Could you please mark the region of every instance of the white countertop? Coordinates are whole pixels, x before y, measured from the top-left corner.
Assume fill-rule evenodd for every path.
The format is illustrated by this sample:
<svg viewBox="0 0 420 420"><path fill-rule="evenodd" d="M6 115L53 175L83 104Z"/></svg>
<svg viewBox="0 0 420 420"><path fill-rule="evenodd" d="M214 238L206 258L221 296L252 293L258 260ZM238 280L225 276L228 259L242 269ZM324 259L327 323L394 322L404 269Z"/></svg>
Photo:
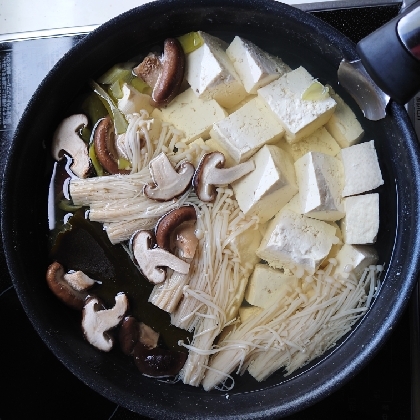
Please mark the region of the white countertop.
<svg viewBox="0 0 420 420"><path fill-rule="evenodd" d="M0 0L0 34L7 34L61 28L67 28L101 24L121 13L148 2L147 0L36 0L32 3L27 0ZM327 0L284 0L283 2L292 5L306 3L324 2Z"/></svg>

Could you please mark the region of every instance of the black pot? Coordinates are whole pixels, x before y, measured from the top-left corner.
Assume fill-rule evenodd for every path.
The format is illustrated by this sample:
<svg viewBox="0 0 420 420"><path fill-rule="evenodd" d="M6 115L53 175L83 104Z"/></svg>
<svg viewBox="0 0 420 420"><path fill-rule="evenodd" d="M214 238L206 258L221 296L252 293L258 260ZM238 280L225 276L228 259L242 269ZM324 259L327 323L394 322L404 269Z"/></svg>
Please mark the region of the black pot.
<svg viewBox="0 0 420 420"><path fill-rule="evenodd" d="M415 135L404 108L394 103L390 104L387 117L379 122L372 122L365 119L351 98L338 84L336 71L342 58L358 59L354 44L337 31L313 16L278 2L259 0L173 0L154 2L132 10L106 23L87 36L61 59L38 88L20 121L10 152L5 170L2 194L2 226L5 252L12 280L25 311L45 343L67 368L93 389L116 403L148 417L163 419L182 418L277 418L302 409L330 394L357 373L373 356L389 335L405 307L417 278L420 248L418 220L420 197L419 174L419 149ZM115 63L127 60L162 43L166 37L179 35L200 29L230 41L236 35L240 35L281 58L292 67L302 65L322 82L330 84L351 106L365 129L365 140L374 139L385 184L380 190L380 231L377 244L381 259L385 266L380 293L363 319L331 350L287 378L279 371L262 383L258 383L249 376L240 377L229 396L217 391L209 392L180 384L170 385L142 376L133 366L132 361L120 352L100 353L85 341L73 314L50 293L44 280L48 259L47 195L52 166L49 149L53 131L61 120L70 113L69 106L77 96L88 89L88 81L97 77Z"/></svg>

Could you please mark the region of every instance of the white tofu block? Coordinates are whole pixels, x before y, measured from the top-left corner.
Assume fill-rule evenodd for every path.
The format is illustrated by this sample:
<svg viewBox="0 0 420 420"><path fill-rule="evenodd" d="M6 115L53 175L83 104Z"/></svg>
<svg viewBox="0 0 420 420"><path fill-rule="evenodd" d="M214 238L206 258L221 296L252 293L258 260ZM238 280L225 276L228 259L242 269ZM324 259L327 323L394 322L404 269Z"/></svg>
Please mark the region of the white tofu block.
<svg viewBox="0 0 420 420"><path fill-rule="evenodd" d="M122 89L123 97L120 99L118 99L118 109L126 115L134 113L138 113L142 110L146 110L149 114L153 111L154 107L150 103L151 96L141 93L131 86L125 83L124 82Z"/></svg>
<svg viewBox="0 0 420 420"><path fill-rule="evenodd" d="M375 242L379 228L379 194L374 193L372 194L368 194L349 197L344 199L344 204L346 216L344 218L341 223L341 228L345 244L371 244Z"/></svg>
<svg viewBox="0 0 420 420"><path fill-rule="evenodd" d="M249 280L245 294L246 301L252 305L257 306L264 309L269 307L276 301L289 294L293 293L299 284L299 280L295 276L291 276L283 273L279 270L271 267L266 264L257 264Z"/></svg>
<svg viewBox="0 0 420 420"><path fill-rule="evenodd" d="M310 274L314 273L321 263L329 253L332 245L338 242L338 238L335 235L335 228L326 222L310 218L296 213L288 209L283 209L270 223L266 233L264 236L260 246L257 250L257 255L267 262L272 267L279 268L285 265L297 269L302 269Z"/></svg>
<svg viewBox="0 0 420 420"><path fill-rule="evenodd" d="M301 209L301 213L307 216L326 221L334 221L343 218L345 214L341 196L344 182L343 166L340 160L332 156L317 152L309 152L295 162L295 167L299 190Z"/></svg>
<svg viewBox="0 0 420 420"><path fill-rule="evenodd" d="M209 151L217 151L222 152L225 158L225 162L224 166L225 168L234 166L237 164L236 163L230 155L228 151L218 142L212 138L209 139L205 141L205 145L209 148Z"/></svg>
<svg viewBox="0 0 420 420"><path fill-rule="evenodd" d="M229 115L235 112L247 103L257 97L257 95L253 94L249 94L251 95L246 96L243 100L232 107L225 110L227 111Z"/></svg>
<svg viewBox="0 0 420 420"><path fill-rule="evenodd" d="M221 40L203 32L199 32L204 42L202 46L190 53L186 57L186 79L196 95L200 98L205 100L214 99L222 106L226 108L231 108L244 99L248 95L240 79L226 53L227 44Z"/></svg>
<svg viewBox="0 0 420 420"><path fill-rule="evenodd" d="M283 138L277 145L288 152L292 157L295 162L297 160L310 151L323 153L332 156L336 156L341 150L340 146L323 126L307 137L295 143L290 144Z"/></svg>
<svg viewBox="0 0 420 420"><path fill-rule="evenodd" d="M245 322L249 319L254 317L261 313L262 309L262 308L254 306L244 306L239 308L239 314L241 323Z"/></svg>
<svg viewBox="0 0 420 420"><path fill-rule="evenodd" d="M197 97L190 88L176 97L166 108L162 108L161 112L163 121L171 123L177 128L185 133L186 142L188 143L200 137L206 140L209 136L209 132L214 122L221 120L227 116L227 112L214 100L205 101Z"/></svg>
<svg viewBox="0 0 420 420"><path fill-rule="evenodd" d="M291 69L280 59L269 54L261 49L251 42L236 35L234 39L230 44L226 51L247 92L253 94L257 93L258 89L275 80Z"/></svg>
<svg viewBox="0 0 420 420"><path fill-rule="evenodd" d="M239 109L225 118L213 124L213 128L210 135L227 150L236 163L241 163L250 158L254 154L264 145L278 142L284 133L284 129L272 113L259 98L254 98Z"/></svg>
<svg viewBox="0 0 420 420"><path fill-rule="evenodd" d="M329 259L335 258L342 247L343 245L343 237L340 228L336 222L327 222L336 229L336 233L335 234L339 241L337 244L332 245L329 253L322 263L321 262L320 268L325 268L329 263Z"/></svg>
<svg viewBox="0 0 420 420"><path fill-rule="evenodd" d="M355 145L341 150L339 155L343 163L345 180L343 191L343 197L360 194L374 189L384 184L373 140L371 141Z"/></svg>
<svg viewBox="0 0 420 420"><path fill-rule="evenodd" d="M350 276L350 271L352 271L356 278L360 278L365 268L377 263L378 259L378 255L376 251L372 246L362 245L352 246L354 245L344 244L336 256L337 264L334 270L333 274L341 276L346 279Z"/></svg>
<svg viewBox="0 0 420 420"><path fill-rule="evenodd" d="M364 134L364 130L351 109L337 94L331 92L331 97L338 103L334 113L325 125L325 127L334 138L342 149L353 145L359 142L362 138Z"/></svg>
<svg viewBox="0 0 420 420"><path fill-rule="evenodd" d="M262 239L262 235L259 230L253 229L249 229L238 235L230 242L229 246L235 249L238 253L241 264L244 265L249 264L254 265L260 261L260 258L256 255L256 251L260 244Z"/></svg>
<svg viewBox="0 0 420 420"><path fill-rule="evenodd" d="M258 94L266 103L278 118L284 127L286 131L285 137L288 142L293 143L311 134L326 123L333 113L337 104L330 96L324 99L314 100L306 100L301 98L305 92L316 80L302 67L287 73L278 79L259 89Z"/></svg>
<svg viewBox="0 0 420 420"><path fill-rule="evenodd" d="M260 223L264 223L273 217L298 191L293 163L291 158L286 152L275 146L271 145L267 145L262 148L254 155L255 169L251 172L232 184L233 189L240 208L245 215L255 215L259 217Z"/></svg>

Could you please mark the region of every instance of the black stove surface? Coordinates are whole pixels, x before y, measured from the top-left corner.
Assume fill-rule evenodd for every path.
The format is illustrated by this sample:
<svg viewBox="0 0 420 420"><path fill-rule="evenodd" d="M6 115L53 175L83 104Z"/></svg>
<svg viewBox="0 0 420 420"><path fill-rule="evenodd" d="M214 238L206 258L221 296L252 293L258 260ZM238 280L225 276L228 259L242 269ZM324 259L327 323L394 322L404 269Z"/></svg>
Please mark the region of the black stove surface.
<svg viewBox="0 0 420 420"><path fill-rule="evenodd" d="M58 419L138 419L145 418L113 403L93 391L68 371L48 349L36 333L21 306L9 276L3 253L3 247L0 243L0 313L1 325L0 354L0 420L16 420L28 418ZM411 305L405 312L390 338L370 363L363 370L340 389L315 405L289 417L290 420L365 420L407 420L411 418L411 384L410 341L418 332L418 325L410 332L410 311L418 310ZM79 35L0 43L0 168L4 167L7 152L16 126L25 106L41 80L58 59L84 36ZM396 15L400 5L394 5L316 12L317 16L334 26L356 42Z"/></svg>

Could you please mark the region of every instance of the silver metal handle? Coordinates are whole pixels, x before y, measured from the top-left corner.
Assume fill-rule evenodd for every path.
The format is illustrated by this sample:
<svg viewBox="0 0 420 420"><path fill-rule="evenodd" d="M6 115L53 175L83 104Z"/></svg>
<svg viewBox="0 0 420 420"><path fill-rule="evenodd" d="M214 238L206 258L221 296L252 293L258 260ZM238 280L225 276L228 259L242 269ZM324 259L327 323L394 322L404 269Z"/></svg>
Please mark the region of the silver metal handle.
<svg viewBox="0 0 420 420"><path fill-rule="evenodd" d="M420 2L416 9L411 11L400 19L397 25L397 32L401 41L405 47L416 59L420 60Z"/></svg>

